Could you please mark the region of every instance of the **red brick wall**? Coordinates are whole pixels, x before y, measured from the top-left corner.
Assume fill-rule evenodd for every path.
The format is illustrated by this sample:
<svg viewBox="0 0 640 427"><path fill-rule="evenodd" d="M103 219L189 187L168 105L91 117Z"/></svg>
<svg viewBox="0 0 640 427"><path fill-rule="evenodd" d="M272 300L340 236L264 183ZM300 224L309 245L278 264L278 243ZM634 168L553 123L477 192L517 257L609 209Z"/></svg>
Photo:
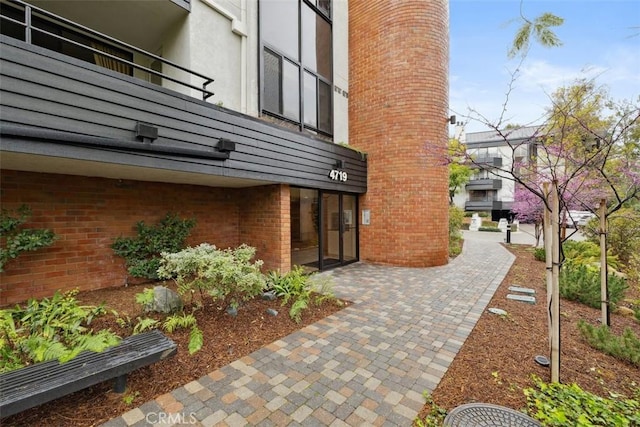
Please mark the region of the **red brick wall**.
<svg viewBox="0 0 640 427"><path fill-rule="evenodd" d="M288 185L272 185L274 186L255 187L244 189L240 205L240 240L257 248L257 258L264 260L263 271L278 270L285 272L290 270L291 262L290 202L290 190Z"/></svg>
<svg viewBox="0 0 640 427"><path fill-rule="evenodd" d="M135 236L135 223L141 220L154 225L169 212L177 214L182 218L195 218L197 223L188 241L189 246L209 242L221 248L234 247L250 238L249 244L258 245L258 257L265 259L265 268L281 268L288 258L282 261L282 256L289 251L288 219L286 225L278 225L277 215L286 213L288 218L289 203L288 187L273 186L242 190L134 181L124 181L96 178L11 171L3 170L0 174L0 183L2 208L12 210L25 203L32 209L33 215L26 227L50 228L59 237L53 246L33 252L28 252L9 262L0 277L0 305L22 301L32 297L50 296L58 289L66 290L76 288L84 290L123 285L127 279L123 259L114 255L110 246L116 236Z"/></svg>
<svg viewBox="0 0 640 427"><path fill-rule="evenodd" d="M371 225L362 225L360 235L360 258L367 261L408 266L430 266L446 264L448 260L448 172L443 159L448 137L448 0L398 0L387 2L349 1L349 44L350 48L349 101L350 144L368 153L368 192L360 199L361 209L371 209Z"/></svg>

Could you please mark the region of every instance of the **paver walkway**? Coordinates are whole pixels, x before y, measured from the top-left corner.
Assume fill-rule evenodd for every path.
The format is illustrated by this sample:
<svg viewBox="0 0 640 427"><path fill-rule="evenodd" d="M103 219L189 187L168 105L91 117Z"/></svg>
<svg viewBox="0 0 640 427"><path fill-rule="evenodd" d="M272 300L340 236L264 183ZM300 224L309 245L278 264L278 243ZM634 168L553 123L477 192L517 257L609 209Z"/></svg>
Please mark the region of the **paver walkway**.
<svg viewBox="0 0 640 427"><path fill-rule="evenodd" d="M128 412L106 423L107 427L156 425L237 426L249 425L268 426L409 426L424 404L423 391L433 391L513 263L514 256L497 243L466 238L463 254L445 266L425 269L401 268L357 263L326 273L334 277L336 296L355 302L351 306L203 377Z"/></svg>

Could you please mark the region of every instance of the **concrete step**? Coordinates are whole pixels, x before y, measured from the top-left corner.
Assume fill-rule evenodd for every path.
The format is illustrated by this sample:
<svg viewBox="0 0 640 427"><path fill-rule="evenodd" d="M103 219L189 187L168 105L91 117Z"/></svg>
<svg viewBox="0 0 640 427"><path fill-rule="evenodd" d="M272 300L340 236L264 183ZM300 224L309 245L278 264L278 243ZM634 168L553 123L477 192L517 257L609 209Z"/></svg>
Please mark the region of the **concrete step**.
<svg viewBox="0 0 640 427"><path fill-rule="evenodd" d="M508 294L506 299L511 299L511 300L523 302L531 304L535 304L536 300L533 296L524 295Z"/></svg>

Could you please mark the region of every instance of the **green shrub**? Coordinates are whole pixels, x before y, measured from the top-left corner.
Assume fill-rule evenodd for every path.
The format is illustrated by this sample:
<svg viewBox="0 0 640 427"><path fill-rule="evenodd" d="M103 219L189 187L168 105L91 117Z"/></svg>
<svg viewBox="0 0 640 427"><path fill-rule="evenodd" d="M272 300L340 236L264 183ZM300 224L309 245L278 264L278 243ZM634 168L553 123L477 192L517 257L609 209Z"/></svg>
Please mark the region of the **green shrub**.
<svg viewBox="0 0 640 427"><path fill-rule="evenodd" d="M302 311L307 308L313 294L316 293L315 302L318 303L328 299L335 299L332 290L333 283L329 277L315 274L309 275L305 274L303 269L299 266L295 266L292 270L284 274L276 271L271 271L267 276L267 287L272 290L278 297L282 298L282 305L286 305L289 301L293 301L289 314L291 319L298 323L301 321Z"/></svg>
<svg viewBox="0 0 640 427"><path fill-rule="evenodd" d="M546 253L545 248L541 247L536 247L534 250L534 257L536 260L545 262L546 260Z"/></svg>
<svg viewBox="0 0 640 427"><path fill-rule="evenodd" d="M561 269L559 277L559 290L561 297L582 303L594 308L601 308L601 295L600 272L591 269L584 265L576 266L565 266ZM626 280L616 275L608 275L608 286L610 306L613 311L617 303L624 297L624 293L627 288Z"/></svg>
<svg viewBox="0 0 640 427"><path fill-rule="evenodd" d="M191 247L175 253L163 253L157 274L159 278L168 279L173 278L178 286L178 292L182 295L188 294L192 296L197 290L202 298L211 297L217 300L228 300L231 305L235 307L243 300L248 300L261 293L265 286L265 279L260 270L263 262L259 260L251 262L256 252L255 248L244 244L234 249L221 250L210 244L204 243L195 247Z"/></svg>
<svg viewBox="0 0 640 427"><path fill-rule="evenodd" d="M625 329L621 337L612 333L606 325L596 327L582 320L578 321L578 327L583 337L591 346L603 352L621 360L627 361L640 368L640 340L629 327Z"/></svg>
<svg viewBox="0 0 640 427"><path fill-rule="evenodd" d="M568 240L562 243L563 252L565 259L563 265L572 267L574 266L583 265L588 267L593 270L599 270L601 250L599 244L596 244L590 241L580 241ZM619 263L617 257L609 254L607 257L607 264L614 269L619 269Z"/></svg>
<svg viewBox="0 0 640 427"><path fill-rule="evenodd" d="M455 206L450 206L449 211L449 256L454 257L460 254L462 250L462 235L460 231L463 227L464 215L465 215L463 210Z"/></svg>
<svg viewBox="0 0 640 427"><path fill-rule="evenodd" d="M531 416L539 421L545 426L557 427L574 426L605 426L628 427L640 425L640 402L635 399L626 399L617 395L612 399L603 398L583 390L576 384L568 385L557 383L547 384L539 378L534 376L534 381L536 388L528 388L524 390L527 400L528 411Z"/></svg>
<svg viewBox="0 0 640 427"><path fill-rule="evenodd" d="M479 231L494 232L500 232L503 231L498 228L499 227L487 226L481 226L483 227L479 227Z"/></svg>
<svg viewBox="0 0 640 427"><path fill-rule="evenodd" d="M100 352L119 343L119 338L110 331L104 330L94 333L88 327L94 318L105 313L104 306L80 306L75 297L79 291L70 291L64 294L57 291L53 297L40 300L30 299L25 306L17 306L12 309L0 310L0 372L10 371L32 363L58 359L62 362L70 360L84 350Z"/></svg>
<svg viewBox="0 0 640 427"><path fill-rule="evenodd" d="M56 240L56 236L51 230L45 229L31 229L22 227L32 215L29 206L23 205L13 213L4 209L0 213L0 241L3 242L3 247L0 247L0 272L3 272L6 264L12 259L14 259L24 252L29 251L34 251L41 248L49 246Z"/></svg>
<svg viewBox="0 0 640 427"><path fill-rule="evenodd" d="M636 208L623 208L618 211L609 217L607 223L607 246L613 254L617 256L623 266L627 266L634 254L640 253L640 211ZM593 242L599 244L599 224L590 222L582 231L588 239Z"/></svg>
<svg viewBox="0 0 640 427"><path fill-rule="evenodd" d="M129 275L152 280L158 279L157 272L160 262L162 252L172 253L177 252L184 248L186 240L196 223L194 219L180 219L176 215L168 214L158 225L148 226L142 221L136 223L137 237L118 237L111 246L115 254L124 258Z"/></svg>

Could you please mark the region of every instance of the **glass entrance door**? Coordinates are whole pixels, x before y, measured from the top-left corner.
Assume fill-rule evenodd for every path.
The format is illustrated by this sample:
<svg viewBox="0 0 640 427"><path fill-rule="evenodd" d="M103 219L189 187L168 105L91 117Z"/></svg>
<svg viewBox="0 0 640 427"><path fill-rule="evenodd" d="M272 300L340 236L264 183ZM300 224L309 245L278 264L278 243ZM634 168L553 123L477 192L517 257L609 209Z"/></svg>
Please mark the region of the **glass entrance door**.
<svg viewBox="0 0 640 427"><path fill-rule="evenodd" d="M322 268L330 267L341 263L341 219L340 198L339 194L323 193L322 198L322 238L321 242L322 256Z"/></svg>
<svg viewBox="0 0 640 427"><path fill-rule="evenodd" d="M357 252L357 197L353 195L342 195L342 223L343 227L342 234L342 263L345 263L357 260L358 255Z"/></svg>
<svg viewBox="0 0 640 427"><path fill-rule="evenodd" d="M290 212L291 222L291 258L292 266L298 265L304 267L306 271L322 270L358 260L357 196L348 194L334 193L291 187L291 202Z"/></svg>

